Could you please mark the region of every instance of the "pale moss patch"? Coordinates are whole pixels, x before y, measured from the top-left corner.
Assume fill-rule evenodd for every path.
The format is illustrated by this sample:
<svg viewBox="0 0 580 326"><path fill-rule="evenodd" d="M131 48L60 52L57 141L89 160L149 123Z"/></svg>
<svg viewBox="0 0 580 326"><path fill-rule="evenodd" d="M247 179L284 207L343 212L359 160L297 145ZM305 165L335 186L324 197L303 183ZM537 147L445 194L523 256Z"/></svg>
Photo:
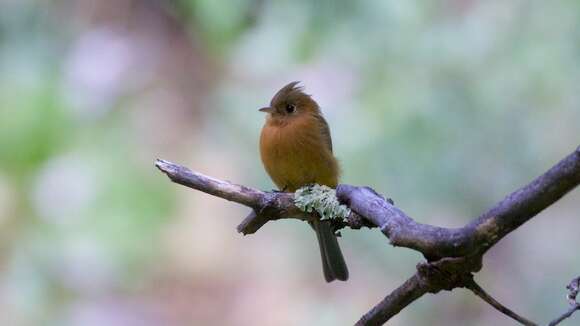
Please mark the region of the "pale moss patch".
<svg viewBox="0 0 580 326"><path fill-rule="evenodd" d="M346 206L339 203L336 197L336 191L328 186L315 184L302 187L297 190L294 195L294 204L303 211L310 213L313 212L317 212L321 218L323 220L335 218L340 219L346 219L350 213L350 209Z"/></svg>

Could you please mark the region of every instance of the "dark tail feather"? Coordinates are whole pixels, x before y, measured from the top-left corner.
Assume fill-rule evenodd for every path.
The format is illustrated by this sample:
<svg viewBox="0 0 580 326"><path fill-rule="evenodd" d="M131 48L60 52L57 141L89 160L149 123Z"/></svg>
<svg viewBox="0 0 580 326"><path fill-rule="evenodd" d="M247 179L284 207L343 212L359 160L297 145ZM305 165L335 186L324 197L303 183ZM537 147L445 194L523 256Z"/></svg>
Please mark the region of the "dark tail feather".
<svg viewBox="0 0 580 326"><path fill-rule="evenodd" d="M318 221L318 220L313 223L317 236L321 254L324 276L327 282L331 282L337 279L345 282L348 278L348 270L339 245L337 238L334 234L329 221Z"/></svg>

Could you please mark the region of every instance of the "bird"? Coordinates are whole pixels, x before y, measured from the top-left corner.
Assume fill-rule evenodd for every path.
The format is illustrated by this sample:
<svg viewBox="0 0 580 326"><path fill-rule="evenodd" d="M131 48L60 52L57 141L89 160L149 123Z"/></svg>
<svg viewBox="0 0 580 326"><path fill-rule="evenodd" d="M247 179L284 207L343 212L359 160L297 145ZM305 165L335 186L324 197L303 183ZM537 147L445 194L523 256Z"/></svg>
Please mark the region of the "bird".
<svg viewBox="0 0 580 326"><path fill-rule="evenodd" d="M265 123L261 131L259 146L261 159L266 171L279 190L285 192L294 192L301 187L312 184L325 185L332 188L336 188L340 174L339 164L333 153L332 141L329 127L316 101L312 99L311 95L304 93L304 88L296 81L283 86L271 99L269 106L258 109L266 114ZM329 220L316 219L310 222L316 233L321 254L323 273L326 281L331 282L335 280L347 281L348 277L348 270L336 236Z"/></svg>

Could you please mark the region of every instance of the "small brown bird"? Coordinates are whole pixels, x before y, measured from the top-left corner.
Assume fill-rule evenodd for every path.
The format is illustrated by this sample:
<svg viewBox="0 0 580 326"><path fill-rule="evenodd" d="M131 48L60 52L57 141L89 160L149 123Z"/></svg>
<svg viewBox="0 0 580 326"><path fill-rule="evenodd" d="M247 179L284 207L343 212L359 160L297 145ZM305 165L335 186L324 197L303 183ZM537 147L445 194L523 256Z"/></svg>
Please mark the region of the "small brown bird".
<svg viewBox="0 0 580 326"><path fill-rule="evenodd" d="M259 110L267 113L266 121L261 133L260 142L260 148L261 158L266 171L280 190L292 192L303 186L314 183L336 188L340 172L338 163L332 152L332 142L329 127L322 114L317 103L298 86L298 82L292 82L278 91L272 99L269 106ZM336 279L344 281L348 279L348 270L339 246L338 241L329 222L316 220L312 224L317 236L320 248L324 275L327 283Z"/></svg>

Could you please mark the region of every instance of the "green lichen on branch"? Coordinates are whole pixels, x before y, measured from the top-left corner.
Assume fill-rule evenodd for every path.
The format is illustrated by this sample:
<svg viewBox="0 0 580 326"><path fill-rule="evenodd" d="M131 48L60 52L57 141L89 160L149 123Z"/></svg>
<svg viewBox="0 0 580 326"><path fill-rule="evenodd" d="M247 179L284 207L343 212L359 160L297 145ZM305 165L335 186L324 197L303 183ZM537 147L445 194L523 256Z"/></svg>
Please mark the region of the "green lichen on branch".
<svg viewBox="0 0 580 326"><path fill-rule="evenodd" d="M309 213L314 212L318 213L322 220L331 219L346 219L350 213L350 209L346 206L339 203L336 197L336 190L327 186L315 184L313 185L308 185L298 189L294 195L294 202L297 207L304 211Z"/></svg>

